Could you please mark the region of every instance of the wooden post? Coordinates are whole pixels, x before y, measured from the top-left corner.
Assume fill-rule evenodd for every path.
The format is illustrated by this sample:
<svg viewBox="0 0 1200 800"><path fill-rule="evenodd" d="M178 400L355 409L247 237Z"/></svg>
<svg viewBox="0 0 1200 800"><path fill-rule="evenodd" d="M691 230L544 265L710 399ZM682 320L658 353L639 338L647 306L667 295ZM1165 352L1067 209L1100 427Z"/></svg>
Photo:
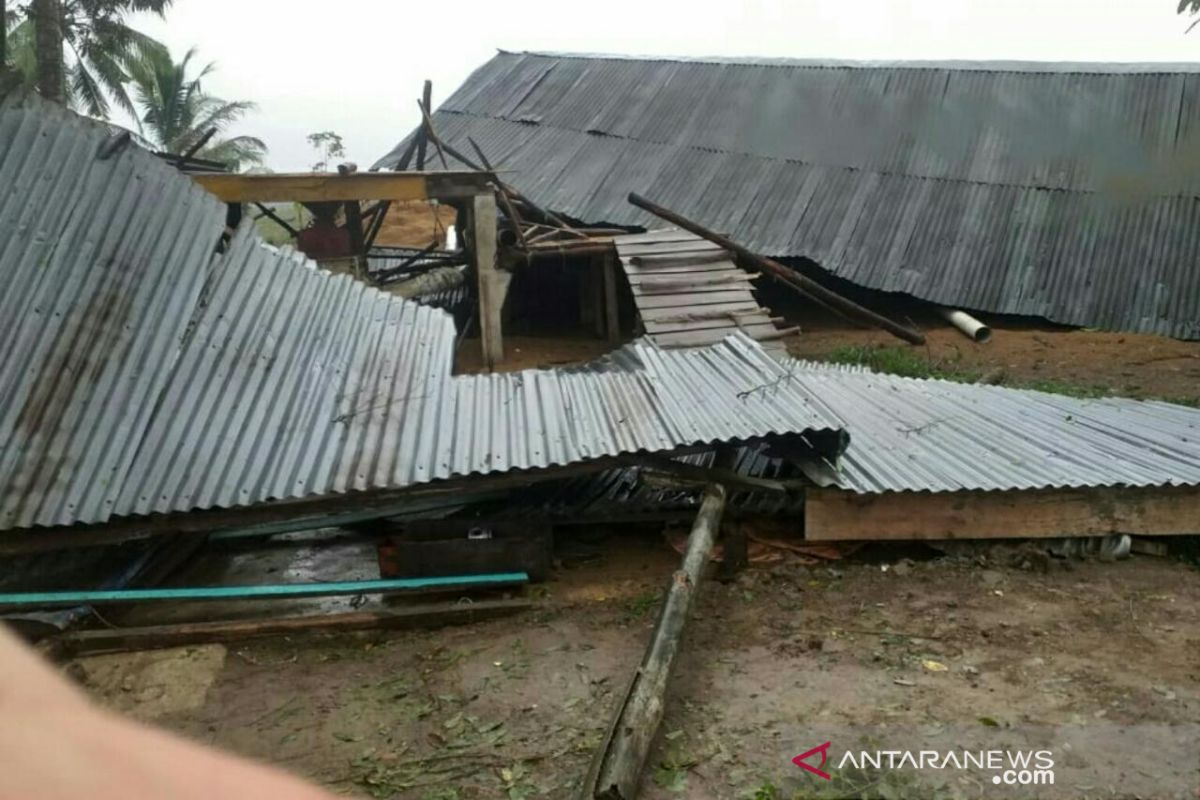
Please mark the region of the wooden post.
<svg viewBox="0 0 1200 800"><path fill-rule="evenodd" d="M710 484L705 490L701 507L694 522L681 568L675 572L657 624L641 665L614 719L605 741L597 752L587 779L582 797L598 800L631 800L636 797L641 774L655 734L663 716L666 689L690 609L713 547L726 501L726 491L721 484Z"/></svg>
<svg viewBox="0 0 1200 800"><path fill-rule="evenodd" d="M421 172L425 167L426 150L428 141L428 136L426 128L423 124L418 135L416 151L416 169ZM426 80L424 84L422 99L420 104L423 111L428 108L431 98L432 85L430 80Z"/></svg>
<svg viewBox="0 0 1200 800"><path fill-rule="evenodd" d="M479 318L483 361L490 371L494 369L504 358L501 312L507 289L509 274L498 270L496 257L497 211L494 193L489 192L474 196L471 209L473 257L476 271L479 306Z"/></svg>
<svg viewBox="0 0 1200 800"><path fill-rule="evenodd" d="M355 275L361 278L366 270L365 245L365 237L362 218L361 207L358 200L345 202L343 206L345 214L345 225L350 237L351 248L355 263Z"/></svg>
<svg viewBox="0 0 1200 800"><path fill-rule="evenodd" d="M807 297L855 319L880 328L912 344L925 344L925 338L921 333L899 324L868 309L771 259L756 254L725 236L714 232L683 216L658 205L635 193L630 193L627 199L632 204L734 253L745 263L752 264L778 281Z"/></svg>
<svg viewBox="0 0 1200 800"><path fill-rule="evenodd" d="M603 281L605 324L607 339L610 344L615 344L620 340L618 294L617 296L617 277L618 261L615 255L615 247L612 252L607 253L601 257L601 265L603 272Z"/></svg>

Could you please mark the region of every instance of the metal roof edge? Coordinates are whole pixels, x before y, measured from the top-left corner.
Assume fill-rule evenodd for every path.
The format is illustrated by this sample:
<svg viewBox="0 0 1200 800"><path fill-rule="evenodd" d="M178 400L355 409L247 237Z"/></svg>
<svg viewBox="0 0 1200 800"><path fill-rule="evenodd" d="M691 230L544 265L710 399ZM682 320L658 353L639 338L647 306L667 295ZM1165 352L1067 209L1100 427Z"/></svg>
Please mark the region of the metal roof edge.
<svg viewBox="0 0 1200 800"><path fill-rule="evenodd" d="M956 59L934 60L806 58L742 56L684 56L668 55L505 50L498 48L498 54L558 58L663 62L824 69L899 69L1037 73L1124 74L1147 74L1200 73L1200 62L1103 62L1004 60L972 60Z"/></svg>

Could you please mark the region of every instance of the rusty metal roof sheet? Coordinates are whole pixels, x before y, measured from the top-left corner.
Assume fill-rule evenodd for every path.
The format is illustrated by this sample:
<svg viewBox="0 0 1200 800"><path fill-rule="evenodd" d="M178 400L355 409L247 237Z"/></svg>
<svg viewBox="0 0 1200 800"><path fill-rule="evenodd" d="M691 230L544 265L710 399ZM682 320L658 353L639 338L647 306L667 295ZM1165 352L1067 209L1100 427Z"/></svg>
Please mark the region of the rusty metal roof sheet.
<svg viewBox="0 0 1200 800"><path fill-rule="evenodd" d="M435 113L438 135L469 153L469 136L538 203L587 222L654 227L654 219L624 201L629 190L638 192L770 256L808 258L838 276L878 290L901 292L938 303L1005 314L1035 315L1068 324L1200 338L1200 176L1189 164L1200 133L1200 74L1170 65L872 64L701 59L683 60L502 52L475 72ZM403 144L379 164L394 164Z"/></svg>
<svg viewBox="0 0 1200 800"><path fill-rule="evenodd" d="M814 437L814 446L838 447L841 422L799 381L771 394L761 392L783 369L750 340L733 340L696 351L668 353L642 341L586 367L480 376L451 375L455 331L451 316L319 269L294 251L267 246L245 224L222 255L213 255L224 221L221 206L160 160L131 146L107 158L105 128L35 100L11 99L0 106L0 267L11 289L0 302L0 329L13 346L2 355L0 529L103 522L116 516L173 512L403 487L455 476L547 468L636 451L667 451L720 441L747 441L776 436Z"/></svg>

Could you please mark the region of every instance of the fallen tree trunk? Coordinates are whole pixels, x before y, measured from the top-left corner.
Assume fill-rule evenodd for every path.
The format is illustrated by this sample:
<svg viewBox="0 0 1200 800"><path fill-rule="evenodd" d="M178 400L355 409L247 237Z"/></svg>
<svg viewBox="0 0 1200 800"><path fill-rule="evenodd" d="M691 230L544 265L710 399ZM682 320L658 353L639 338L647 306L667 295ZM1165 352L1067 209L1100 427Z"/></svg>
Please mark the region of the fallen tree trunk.
<svg viewBox="0 0 1200 800"><path fill-rule="evenodd" d="M925 338L921 333L899 324L854 302L789 268L769 258L756 254L726 237L710 230L635 193L630 193L627 198L630 203L690 232L737 254L742 260L751 264L808 297L841 313L887 331L911 344L925 344Z"/></svg>
<svg viewBox="0 0 1200 800"><path fill-rule="evenodd" d="M680 569L675 572L658 621L641 665L616 713L607 736L595 756L581 797L599 800L631 800L636 796L645 761L663 715L666 689L692 603L715 542L726 500L726 491L722 485L713 483L707 486L688 541L688 548Z"/></svg>

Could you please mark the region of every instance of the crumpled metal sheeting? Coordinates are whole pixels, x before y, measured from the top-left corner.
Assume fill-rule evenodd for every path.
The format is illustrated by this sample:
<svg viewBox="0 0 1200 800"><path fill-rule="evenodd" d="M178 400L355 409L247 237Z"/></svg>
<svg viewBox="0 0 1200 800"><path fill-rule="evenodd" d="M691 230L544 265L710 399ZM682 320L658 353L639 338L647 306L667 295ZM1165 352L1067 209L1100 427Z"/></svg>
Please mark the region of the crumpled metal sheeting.
<svg viewBox="0 0 1200 800"><path fill-rule="evenodd" d="M1200 486L1200 410L1166 403L1118 398L1082 399L1035 391L934 380L911 379L830 365L791 360L785 367L821 395L846 422L851 442L835 468L805 470L818 483L858 492L996 490L1122 486Z"/></svg>
<svg viewBox="0 0 1200 800"><path fill-rule="evenodd" d="M136 514L246 505L270 499L295 498L412 483L428 478L428 463L414 456L431 451L433 431L405 421L431 397L430 409L444 397L455 333L452 319L443 312L389 296L349 277L321 271L291 249L277 250L262 243L250 228L243 228L222 260L157 415L148 429L116 514Z"/></svg>
<svg viewBox="0 0 1200 800"><path fill-rule="evenodd" d="M455 329L446 313L382 293L349 278L320 271L294 252L264 246L249 229L242 230L219 267L155 419L146 434L116 514L182 511L411 486L450 477L552 467L637 451L670 451L697 444L839 429L843 426L801 382L766 397L754 389L782 373L779 364L744 336L702 352L668 354L647 343L632 344L594 365L568 370L533 370L503 374L451 376Z"/></svg>
<svg viewBox="0 0 1200 800"><path fill-rule="evenodd" d="M0 101L0 270L5 286L0 302L0 442L0 528L104 521L112 514L142 431L167 380L192 310L206 280L224 217L224 206L160 159L134 146L120 147L103 159L99 153L113 141L105 127L35 98L14 94Z"/></svg>

